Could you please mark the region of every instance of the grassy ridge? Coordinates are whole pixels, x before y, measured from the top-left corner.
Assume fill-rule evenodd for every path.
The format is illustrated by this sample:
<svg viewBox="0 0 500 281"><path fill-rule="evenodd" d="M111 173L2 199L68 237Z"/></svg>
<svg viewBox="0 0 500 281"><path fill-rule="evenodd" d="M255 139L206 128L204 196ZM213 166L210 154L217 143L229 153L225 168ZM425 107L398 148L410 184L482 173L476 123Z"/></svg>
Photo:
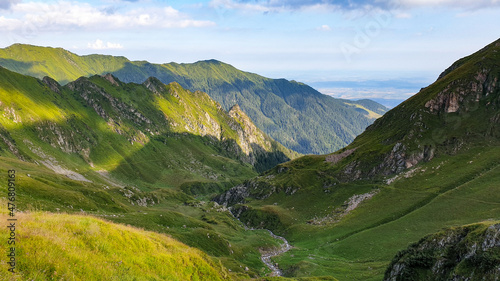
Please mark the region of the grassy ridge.
<svg viewBox="0 0 500 281"><path fill-rule="evenodd" d="M2 269L0 273L0 278L4 280L180 280L230 280L228 273L222 266L200 251L189 247L165 235L146 231L132 227L115 224L88 216L61 214L37 213L17 214L18 222L16 233L18 238L16 248L17 257L16 274L12 274L6 270L5 255L2 255ZM8 234L6 228L2 228L0 236L5 241ZM0 218L6 222L7 215L2 214Z"/></svg>
<svg viewBox="0 0 500 281"><path fill-rule="evenodd" d="M125 58L99 55L80 56L59 48L50 48L16 44L4 49L0 49L0 65L17 72L40 78L49 76L64 84L74 80L81 76L90 76L97 74L111 73L123 81L141 83L152 76L166 84L177 82L183 87L192 91L200 90L207 93L226 110L238 103L259 128L290 149L306 154L329 153L347 145L381 114L387 110L377 103L366 101L345 101L323 95L305 84L283 79L270 79L251 73L241 71L230 65L215 60L201 61L191 64L153 64L143 61L130 61Z"/></svg>
<svg viewBox="0 0 500 281"><path fill-rule="evenodd" d="M260 260L259 248L269 248L277 245L277 241L271 237L266 231L246 231L243 225L235 220L227 211L213 204L200 201L178 190L166 189L157 189L147 192L138 190L130 186L118 187L111 185L100 177L84 175L93 181L92 183L72 180L63 175L59 175L43 166L9 158L1 158L0 165L0 181L7 182L7 170L16 169L17 194L16 205L19 210L44 211L76 213L84 213L127 225L132 225L150 231L166 234L185 244L199 249L213 257L217 257L222 263L224 267L241 277L264 275L268 271ZM148 206L140 206L138 202L142 202L146 197ZM25 257L28 264L32 257ZM2 210L6 210L6 204L2 204Z"/></svg>
<svg viewBox="0 0 500 281"><path fill-rule="evenodd" d="M158 81L161 93L155 94L142 85L121 83L117 85L100 76L84 78L62 87L53 82L54 91L42 81L14 73L2 68L0 82L0 109L3 113L0 123L7 141L0 142L0 154L15 156L24 155L28 158L40 158L32 151L37 147L58 159L65 159L69 153L72 158L67 164L89 171L105 170L131 181L139 177L141 181L152 184L162 181L164 185L178 187L187 182L228 182L240 180L256 174L247 163L252 162L260 171L296 155L278 144L260 131L254 132L260 136L259 142L249 143L250 136L238 133L244 129L204 93L192 93L175 84L165 86ZM256 147L245 150L240 147L252 144Z"/></svg>

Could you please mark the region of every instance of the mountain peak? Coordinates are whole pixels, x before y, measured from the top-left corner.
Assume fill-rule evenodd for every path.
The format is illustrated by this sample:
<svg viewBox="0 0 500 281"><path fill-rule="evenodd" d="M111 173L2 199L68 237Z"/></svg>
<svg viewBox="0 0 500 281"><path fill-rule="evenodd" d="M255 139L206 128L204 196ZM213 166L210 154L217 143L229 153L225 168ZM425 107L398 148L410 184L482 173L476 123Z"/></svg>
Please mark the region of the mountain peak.
<svg viewBox="0 0 500 281"><path fill-rule="evenodd" d="M479 63L489 58L491 61L491 57L495 55L495 52L497 57L500 50L500 39L497 40L489 44L480 50L470 55L460 59L453 63L453 64L440 74L437 80L440 80L453 71L462 67L466 68L470 68L471 62L475 64ZM485 63L488 64L487 60Z"/></svg>
<svg viewBox="0 0 500 281"><path fill-rule="evenodd" d="M218 60L214 59L210 59L206 60L202 60L198 61L198 63L202 63L217 64L222 64L222 62Z"/></svg>
<svg viewBox="0 0 500 281"><path fill-rule="evenodd" d="M233 105L230 109L229 112L242 112L241 108L240 108L239 104L237 104Z"/></svg>
<svg viewBox="0 0 500 281"><path fill-rule="evenodd" d="M110 82L115 81L141 83L147 81L148 87L155 86L158 94L164 86L147 78L153 76L158 78L165 86L174 81L195 95L199 91L206 93L226 110L237 102L253 121L255 125L287 147L302 153L322 154L331 152L345 146L374 121L369 115L362 116L356 106L345 106L344 102L321 94L316 90L306 85L282 79L271 79L253 73L242 71L229 64L213 59L205 60L194 63L176 63L156 64L145 61L131 61L126 58L103 55L88 55L82 56L52 48L32 46L10 50L0 48L0 59L4 67L13 71L41 79L45 76L50 76L63 85L72 82L82 76L103 75L107 73L114 75Z"/></svg>
<svg viewBox="0 0 500 281"><path fill-rule="evenodd" d="M42 79L42 82L48 86L51 90L57 93L61 93L61 85L56 81L50 77L46 76Z"/></svg>
<svg viewBox="0 0 500 281"><path fill-rule="evenodd" d="M102 77L109 81L112 85L116 86L120 86L121 81L117 78L116 77L109 73L106 74L102 76Z"/></svg>
<svg viewBox="0 0 500 281"><path fill-rule="evenodd" d="M143 85L147 88L154 93L158 95L163 92L165 91L165 86L160 80L155 77L151 76L143 82Z"/></svg>
<svg viewBox="0 0 500 281"><path fill-rule="evenodd" d="M252 128L252 130L256 131L257 129L251 119L241 108L238 104L233 105L228 112L230 116L246 127L248 128Z"/></svg>

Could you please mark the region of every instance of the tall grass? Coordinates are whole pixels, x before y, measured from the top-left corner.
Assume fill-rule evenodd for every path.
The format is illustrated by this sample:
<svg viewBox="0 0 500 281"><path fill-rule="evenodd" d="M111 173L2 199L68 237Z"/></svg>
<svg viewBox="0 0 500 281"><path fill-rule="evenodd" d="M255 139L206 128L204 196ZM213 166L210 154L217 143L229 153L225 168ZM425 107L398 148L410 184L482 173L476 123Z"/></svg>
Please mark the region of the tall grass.
<svg viewBox="0 0 500 281"><path fill-rule="evenodd" d="M221 266L199 250L191 248L165 235L142 230L134 227L111 223L97 218L82 215L56 214L38 212L17 214L18 222L16 232L18 238L16 244L17 258L16 275L7 271L5 258L2 254L2 268L0 275L1 280L180 280L228 280L228 273ZM0 233L1 240L6 241L7 229L3 226ZM0 221L7 221L7 214L0 214Z"/></svg>

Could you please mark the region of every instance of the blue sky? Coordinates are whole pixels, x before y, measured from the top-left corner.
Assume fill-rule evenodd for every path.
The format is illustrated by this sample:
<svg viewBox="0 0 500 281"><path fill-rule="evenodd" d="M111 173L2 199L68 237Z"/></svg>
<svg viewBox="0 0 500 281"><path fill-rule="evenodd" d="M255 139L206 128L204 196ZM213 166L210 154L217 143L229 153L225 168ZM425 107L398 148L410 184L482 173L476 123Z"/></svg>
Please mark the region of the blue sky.
<svg viewBox="0 0 500 281"><path fill-rule="evenodd" d="M192 62L205 59L217 59L231 64L240 69L271 77L292 79L308 83L325 93L344 98L371 98L404 99L436 79L439 73L460 57L466 56L500 37L500 0L366 0L362 1L344 0L287 0L200 0L178 1L154 0L54 1L19 0L0 0L0 48L19 42L47 46L62 47L81 55L94 53L122 55L134 60L146 60L157 63L174 62Z"/></svg>

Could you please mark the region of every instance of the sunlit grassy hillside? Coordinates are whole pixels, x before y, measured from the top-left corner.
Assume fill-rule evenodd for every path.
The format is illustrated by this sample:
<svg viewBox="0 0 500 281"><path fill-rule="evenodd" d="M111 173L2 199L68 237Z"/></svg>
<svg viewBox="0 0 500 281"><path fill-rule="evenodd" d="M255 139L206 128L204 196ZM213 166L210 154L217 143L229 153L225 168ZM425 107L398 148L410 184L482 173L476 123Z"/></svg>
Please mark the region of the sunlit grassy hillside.
<svg viewBox="0 0 500 281"><path fill-rule="evenodd" d="M2 270L0 270L0 279L5 280L163 280L229 280L228 273L219 262L213 260L199 250L187 246L165 235L147 231L132 227L116 224L92 217L81 215L56 214L37 212L19 214L16 232L17 237L16 250L17 256L16 275L7 271L6 255L2 255ZM3 242L7 240L7 228L3 227L0 231L0 236ZM2 213L0 220L7 221L7 215Z"/></svg>

